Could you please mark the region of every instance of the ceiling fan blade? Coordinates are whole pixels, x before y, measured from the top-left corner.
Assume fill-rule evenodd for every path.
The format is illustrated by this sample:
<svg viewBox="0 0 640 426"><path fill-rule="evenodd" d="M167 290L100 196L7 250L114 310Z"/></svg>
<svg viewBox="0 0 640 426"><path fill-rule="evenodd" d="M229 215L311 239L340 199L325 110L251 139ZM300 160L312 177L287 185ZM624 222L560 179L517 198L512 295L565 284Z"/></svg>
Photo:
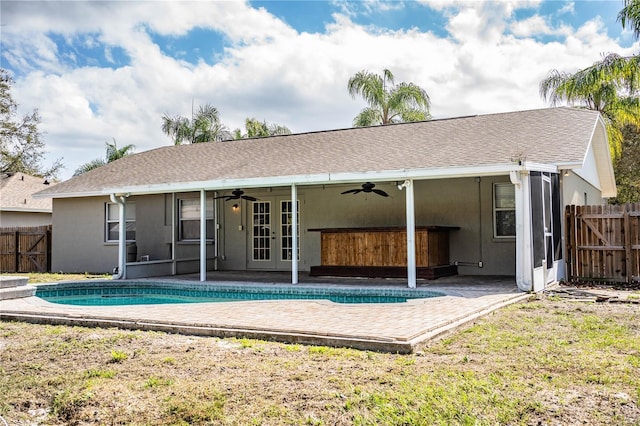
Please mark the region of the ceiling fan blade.
<svg viewBox="0 0 640 426"><path fill-rule="evenodd" d="M373 192L379 195L384 197L388 197L388 195L385 191L377 189L372 189Z"/></svg>
<svg viewBox="0 0 640 426"><path fill-rule="evenodd" d="M220 199L227 198L230 196L224 195L223 196L213 197L213 199Z"/></svg>
<svg viewBox="0 0 640 426"><path fill-rule="evenodd" d="M242 197L241 195L241 198L249 201L257 201L257 198L250 196L243 195Z"/></svg>
<svg viewBox="0 0 640 426"><path fill-rule="evenodd" d="M355 194L361 191L361 189L350 189L352 190L348 190L341 193L342 194L354 193Z"/></svg>

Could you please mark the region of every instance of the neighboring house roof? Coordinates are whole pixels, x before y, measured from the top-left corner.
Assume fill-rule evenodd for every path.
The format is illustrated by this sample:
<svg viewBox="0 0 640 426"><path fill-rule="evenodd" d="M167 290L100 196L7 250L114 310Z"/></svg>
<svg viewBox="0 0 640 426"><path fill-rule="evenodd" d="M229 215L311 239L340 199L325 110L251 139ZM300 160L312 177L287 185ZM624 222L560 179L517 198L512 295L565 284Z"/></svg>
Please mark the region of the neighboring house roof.
<svg viewBox="0 0 640 426"><path fill-rule="evenodd" d="M39 196L66 197L91 196L120 192L135 194L185 191L203 189L229 189L239 187L278 186L297 184L392 180L490 175L507 173L520 167L555 171L559 168L581 168L592 143L607 147L606 132L596 130L605 128L598 112L564 107L359 128L354 128L223 142L163 147L131 155L81 175L41 192ZM604 184L613 182L610 158L599 158L601 172L612 176ZM603 188L603 192L616 192L614 187Z"/></svg>
<svg viewBox="0 0 640 426"><path fill-rule="evenodd" d="M23 173L15 172L17 173L0 173L0 211L29 212L48 213L52 213L52 199L33 198L32 194L53 186L56 183L50 183L43 178L31 176Z"/></svg>

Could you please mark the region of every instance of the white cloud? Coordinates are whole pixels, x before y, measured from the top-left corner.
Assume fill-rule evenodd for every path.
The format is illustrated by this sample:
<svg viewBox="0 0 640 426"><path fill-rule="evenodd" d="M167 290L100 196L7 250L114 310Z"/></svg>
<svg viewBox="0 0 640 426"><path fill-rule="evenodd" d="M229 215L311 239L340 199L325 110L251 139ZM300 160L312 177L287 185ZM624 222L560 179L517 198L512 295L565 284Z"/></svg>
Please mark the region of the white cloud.
<svg viewBox="0 0 640 426"><path fill-rule="evenodd" d="M539 1L467 2L455 0L429 2L429 6L446 14L449 37L441 38L418 30L388 31L355 24L346 13L335 13L323 33L300 33L261 8L255 9L242 2L88 2L2 3L3 22L12 22L3 28L3 59L24 72L14 85L14 97L25 111L38 107L43 118L42 129L53 159L64 155L67 168L63 177L69 177L80 164L104 156L104 143L114 138L120 144L135 144L137 152L172 143L159 129L163 113L189 115L192 105L211 103L219 109L223 122L233 129L242 126L246 116L283 124L297 132L348 127L365 102L351 99L346 90L347 79L362 68L379 73L384 67L393 70L397 81L411 81L425 88L431 97L433 116L441 117L545 107L538 94L538 84L551 68L572 71L595 62L602 52L630 53L639 47L624 49L607 36L602 20L594 19L575 29L569 27L553 28L540 16L514 23L514 9L536 7ZM184 35L197 26L219 32L228 43L212 66L203 61L194 65L166 55L153 41L148 31L174 36ZM116 68L89 66L73 68L62 60L55 43L47 36L53 32L98 48L113 65L115 49L122 49L130 58L130 64ZM534 40L531 34L562 34L551 44Z"/></svg>
<svg viewBox="0 0 640 426"><path fill-rule="evenodd" d="M572 16L575 12L575 2L571 1L565 4L562 8L558 10L557 15L571 14Z"/></svg>

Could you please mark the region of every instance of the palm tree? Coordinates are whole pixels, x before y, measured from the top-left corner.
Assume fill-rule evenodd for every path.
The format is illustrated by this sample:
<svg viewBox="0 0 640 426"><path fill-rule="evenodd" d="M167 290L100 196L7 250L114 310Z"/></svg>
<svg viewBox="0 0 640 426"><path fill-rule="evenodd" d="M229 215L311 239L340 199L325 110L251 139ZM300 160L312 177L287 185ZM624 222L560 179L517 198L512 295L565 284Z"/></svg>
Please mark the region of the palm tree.
<svg viewBox="0 0 640 426"><path fill-rule="evenodd" d="M554 105L564 102L600 112L606 121L612 155L615 159L620 153L623 139L622 128L627 125L640 126L640 99L637 94L640 89L640 56L624 57L614 54L609 54L600 61L589 67L573 73L568 73L552 70L545 79L541 81L539 88L541 97Z"/></svg>
<svg viewBox="0 0 640 426"><path fill-rule="evenodd" d="M239 128L234 131L234 138L238 139L260 137L264 137L280 135L287 135L292 133L289 128L285 126L274 123L268 123L265 121L261 122L254 118L246 118L245 125L246 132L244 135Z"/></svg>
<svg viewBox="0 0 640 426"><path fill-rule="evenodd" d="M174 144L179 145L184 142L195 143L230 140L233 137L226 127L220 122L218 109L209 104L200 107L191 120L181 116L172 116L165 114L162 118L162 131L166 134L174 139Z"/></svg>
<svg viewBox="0 0 640 426"><path fill-rule="evenodd" d="M430 100L425 90L415 84L402 82L395 86L393 72L384 68L382 76L364 70L357 73L348 80L348 91L354 100L357 94L363 97L369 106L363 109L353 120L353 125L357 127L403 122L428 120L432 117L429 112Z"/></svg>
<svg viewBox="0 0 640 426"><path fill-rule="evenodd" d="M624 8L620 11L618 15L618 19L621 23L623 28L627 28L627 24L633 32L636 38L640 38L640 0L624 0Z"/></svg>
<svg viewBox="0 0 640 426"><path fill-rule="evenodd" d="M113 143L106 142L106 159L96 159L82 165L74 172L74 176L77 176L102 166L106 164L127 156L131 154L135 147L134 145L130 144L120 148L118 148L115 138L113 138Z"/></svg>

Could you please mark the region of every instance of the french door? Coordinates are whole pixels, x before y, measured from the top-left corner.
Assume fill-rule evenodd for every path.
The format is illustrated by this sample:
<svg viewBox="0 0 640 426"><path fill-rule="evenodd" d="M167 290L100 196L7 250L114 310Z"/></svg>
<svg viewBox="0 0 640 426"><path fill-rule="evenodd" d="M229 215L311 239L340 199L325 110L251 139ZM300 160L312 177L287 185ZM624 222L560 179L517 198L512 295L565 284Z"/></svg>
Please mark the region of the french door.
<svg viewBox="0 0 640 426"><path fill-rule="evenodd" d="M293 242L294 234L292 224L294 211L291 200L279 197L262 197L258 200L249 203L247 223L251 226L248 230L247 259L247 267L251 269L262 269L287 270L291 268L291 262L293 255ZM300 221L299 208L300 200L295 210L298 215L298 230L297 234L299 237ZM300 242L298 238L298 250L296 254L299 260Z"/></svg>

